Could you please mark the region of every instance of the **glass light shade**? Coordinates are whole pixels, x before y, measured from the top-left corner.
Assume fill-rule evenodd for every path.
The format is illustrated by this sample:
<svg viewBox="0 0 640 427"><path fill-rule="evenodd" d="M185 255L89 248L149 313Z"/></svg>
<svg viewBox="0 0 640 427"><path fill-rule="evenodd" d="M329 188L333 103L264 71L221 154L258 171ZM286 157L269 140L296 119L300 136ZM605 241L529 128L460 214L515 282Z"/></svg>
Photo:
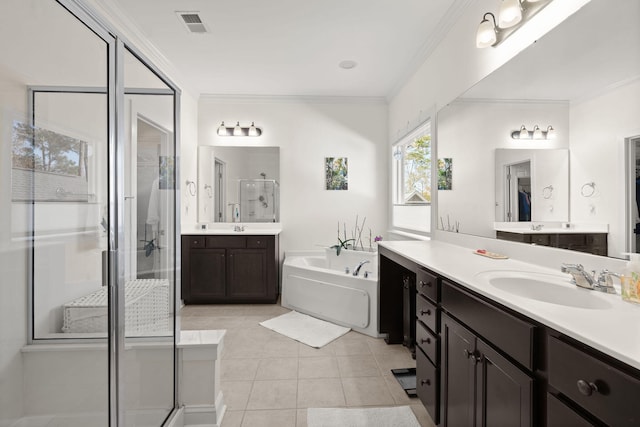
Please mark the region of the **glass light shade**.
<svg viewBox="0 0 640 427"><path fill-rule="evenodd" d="M538 125L535 125L533 131L533 139L543 139L544 137L542 132Z"/></svg>
<svg viewBox="0 0 640 427"><path fill-rule="evenodd" d="M529 132L524 125L522 125L520 131L519 135L519 139L529 139Z"/></svg>
<svg viewBox="0 0 640 427"><path fill-rule="evenodd" d="M227 135L227 131L225 126L223 121L220 126L219 126L217 130L217 134L220 136L225 136Z"/></svg>
<svg viewBox="0 0 640 427"><path fill-rule="evenodd" d="M546 136L547 139L555 139L556 135L556 131L555 130L552 126L548 126Z"/></svg>
<svg viewBox="0 0 640 427"><path fill-rule="evenodd" d="M514 26L518 24L522 19L522 10L520 0L503 0L499 10L498 19L498 23L499 27L504 28L509 28Z"/></svg>
<svg viewBox="0 0 640 427"><path fill-rule="evenodd" d="M258 136L258 132L254 124L254 122L252 122L250 128L249 126L248 135L251 136Z"/></svg>
<svg viewBox="0 0 640 427"><path fill-rule="evenodd" d="M476 38L476 44L477 48L484 48L489 47L495 44L497 40L497 36L494 23L487 19L485 15L478 28Z"/></svg>
<svg viewBox="0 0 640 427"><path fill-rule="evenodd" d="M239 124L239 122L238 121L236 125L234 128L233 132L233 136L242 136L242 129Z"/></svg>
<svg viewBox="0 0 640 427"><path fill-rule="evenodd" d="M393 153L393 158L396 160L401 160L403 156L402 151L400 147L396 147L395 151Z"/></svg>

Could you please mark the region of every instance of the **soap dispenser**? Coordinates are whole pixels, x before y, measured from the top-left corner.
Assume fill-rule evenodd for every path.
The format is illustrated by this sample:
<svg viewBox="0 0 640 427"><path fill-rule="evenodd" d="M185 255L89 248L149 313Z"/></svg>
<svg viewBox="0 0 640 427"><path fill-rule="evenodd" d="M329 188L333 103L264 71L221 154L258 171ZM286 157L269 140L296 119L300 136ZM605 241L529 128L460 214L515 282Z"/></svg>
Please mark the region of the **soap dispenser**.
<svg viewBox="0 0 640 427"><path fill-rule="evenodd" d="M626 301L640 303L640 254L636 253L629 253L630 259L621 278L621 290L622 298Z"/></svg>

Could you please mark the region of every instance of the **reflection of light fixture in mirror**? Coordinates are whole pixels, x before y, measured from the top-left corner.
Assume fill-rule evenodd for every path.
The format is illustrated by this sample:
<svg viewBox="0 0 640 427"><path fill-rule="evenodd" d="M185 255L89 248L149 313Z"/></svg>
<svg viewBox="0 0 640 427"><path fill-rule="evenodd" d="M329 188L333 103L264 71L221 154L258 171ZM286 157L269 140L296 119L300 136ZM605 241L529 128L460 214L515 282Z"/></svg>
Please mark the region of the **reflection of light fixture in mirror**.
<svg viewBox="0 0 640 427"><path fill-rule="evenodd" d="M223 121L216 131L219 136L245 136L256 137L262 135L262 130L260 127L256 127L253 121L250 126L244 127L240 125L239 120L234 127L226 127Z"/></svg>
<svg viewBox="0 0 640 427"><path fill-rule="evenodd" d="M393 154L393 158L396 160L401 160L403 156L400 146L397 146L394 151Z"/></svg>
<svg viewBox="0 0 640 427"><path fill-rule="evenodd" d="M502 0L499 10L497 24L493 13L485 13L476 33L476 45L479 49L491 46L495 47L503 41L541 10L554 0ZM492 17L493 23L487 19L488 14Z"/></svg>
<svg viewBox="0 0 640 427"><path fill-rule="evenodd" d="M491 13L485 13L477 31L476 42L476 46L479 48L483 48L488 47L493 45L497 42L496 27L495 16ZM491 17L492 21L487 20L487 16Z"/></svg>
<svg viewBox="0 0 640 427"><path fill-rule="evenodd" d="M532 131L527 130L523 124L520 129L516 130L511 133L511 139L526 140L536 139L539 140L546 140L555 138L555 131L552 126L548 126L546 131L541 130L539 126L535 125Z"/></svg>

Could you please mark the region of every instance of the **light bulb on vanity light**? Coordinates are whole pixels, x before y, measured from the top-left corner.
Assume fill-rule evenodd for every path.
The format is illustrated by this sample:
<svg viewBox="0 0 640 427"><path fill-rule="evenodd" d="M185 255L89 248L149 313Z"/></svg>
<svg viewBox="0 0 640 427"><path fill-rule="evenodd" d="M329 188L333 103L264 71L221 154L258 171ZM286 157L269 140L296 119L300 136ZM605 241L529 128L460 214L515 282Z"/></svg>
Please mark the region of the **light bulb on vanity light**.
<svg viewBox="0 0 640 427"><path fill-rule="evenodd" d="M227 134L227 130L224 124L224 120L220 125L217 130L217 134L220 136L226 136Z"/></svg>
<svg viewBox="0 0 640 427"><path fill-rule="evenodd" d="M257 136L259 135L254 123L253 121L250 126L248 132L248 136Z"/></svg>
<svg viewBox="0 0 640 427"><path fill-rule="evenodd" d="M523 16L523 12L520 0L502 0L499 11L498 18L498 24L500 28L510 28L516 25L521 21Z"/></svg>
<svg viewBox="0 0 640 427"><path fill-rule="evenodd" d="M483 19L479 25L476 36L476 46L479 48L484 48L492 46L497 42L496 24L495 17L492 13L484 13ZM490 21L486 16L490 16L492 20Z"/></svg>
<svg viewBox="0 0 640 427"><path fill-rule="evenodd" d="M555 139L556 135L556 131L555 130L552 126L548 126L546 133L546 139Z"/></svg>
<svg viewBox="0 0 640 427"><path fill-rule="evenodd" d="M536 126L535 124L533 131L533 139L544 139L544 137L542 131L537 124Z"/></svg>
<svg viewBox="0 0 640 427"><path fill-rule="evenodd" d="M519 135L519 139L529 139L529 132L523 124L520 129Z"/></svg>
<svg viewBox="0 0 640 427"><path fill-rule="evenodd" d="M233 136L242 136L242 129L240 126L239 122L238 121L236 125L234 128L233 132Z"/></svg>

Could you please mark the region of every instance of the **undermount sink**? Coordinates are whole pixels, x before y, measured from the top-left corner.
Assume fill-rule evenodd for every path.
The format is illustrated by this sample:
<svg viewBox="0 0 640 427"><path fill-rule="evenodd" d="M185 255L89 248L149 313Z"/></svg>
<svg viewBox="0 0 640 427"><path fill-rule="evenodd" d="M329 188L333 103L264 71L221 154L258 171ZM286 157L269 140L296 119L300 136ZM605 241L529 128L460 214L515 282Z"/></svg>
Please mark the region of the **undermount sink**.
<svg viewBox="0 0 640 427"><path fill-rule="evenodd" d="M611 307L610 302L605 299L605 295L595 291L580 288L571 282L570 278L556 275L532 272L510 271L496 271L481 272L476 277L484 281L494 288L520 297L557 305L588 309L606 309Z"/></svg>

